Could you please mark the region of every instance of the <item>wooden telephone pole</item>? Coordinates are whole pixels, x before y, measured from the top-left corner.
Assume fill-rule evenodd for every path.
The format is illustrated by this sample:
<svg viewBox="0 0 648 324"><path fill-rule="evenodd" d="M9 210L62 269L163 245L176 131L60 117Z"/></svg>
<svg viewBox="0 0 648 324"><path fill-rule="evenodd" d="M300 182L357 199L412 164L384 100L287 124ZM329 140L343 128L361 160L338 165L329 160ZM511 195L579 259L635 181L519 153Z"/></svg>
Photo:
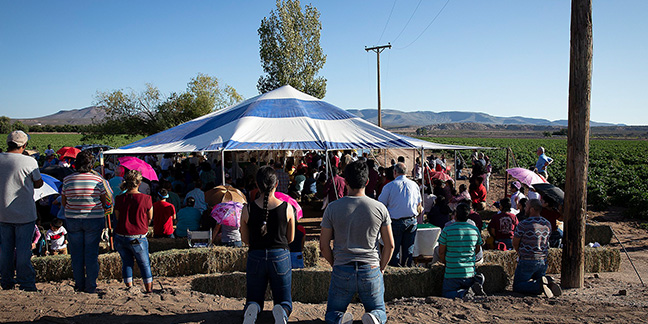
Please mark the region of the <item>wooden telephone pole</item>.
<svg viewBox="0 0 648 324"><path fill-rule="evenodd" d="M572 0L570 58L568 133L568 144L564 212L565 220L561 283L563 288L580 288L584 286L584 252L585 238L587 182L589 150L589 134L592 64L593 49L592 30L592 0Z"/></svg>
<svg viewBox="0 0 648 324"><path fill-rule="evenodd" d="M380 74L380 54L383 50L387 48L391 48L391 46L389 42L388 45L377 46L369 48L365 47L366 52L367 51L374 51L377 55L377 86L378 102L377 100L378 113L377 126L382 127L381 105Z"/></svg>

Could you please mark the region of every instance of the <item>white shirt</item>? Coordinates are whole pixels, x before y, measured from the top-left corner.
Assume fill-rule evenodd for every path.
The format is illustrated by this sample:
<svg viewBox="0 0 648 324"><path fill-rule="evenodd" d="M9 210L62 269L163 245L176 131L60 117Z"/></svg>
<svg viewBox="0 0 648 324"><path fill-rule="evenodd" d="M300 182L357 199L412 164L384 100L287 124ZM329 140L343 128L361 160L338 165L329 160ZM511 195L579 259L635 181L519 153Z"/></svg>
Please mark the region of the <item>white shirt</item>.
<svg viewBox="0 0 648 324"><path fill-rule="evenodd" d="M413 181L408 179L404 175L400 175L394 180L384 186L378 200L384 204L388 209L391 218L394 219L406 218L418 215L418 206L421 202L421 197L418 185Z"/></svg>
<svg viewBox="0 0 648 324"><path fill-rule="evenodd" d="M191 191L187 193L184 202L185 206L186 204L187 198L192 197L195 199L195 203L194 208L198 209L199 210L201 214L206 210L207 210L207 204L206 204L204 192L199 188L196 188Z"/></svg>
<svg viewBox="0 0 648 324"><path fill-rule="evenodd" d="M512 209L516 210L518 209L517 202L521 199L526 198L524 194L523 194L519 191L517 191L517 192L511 195L511 205Z"/></svg>

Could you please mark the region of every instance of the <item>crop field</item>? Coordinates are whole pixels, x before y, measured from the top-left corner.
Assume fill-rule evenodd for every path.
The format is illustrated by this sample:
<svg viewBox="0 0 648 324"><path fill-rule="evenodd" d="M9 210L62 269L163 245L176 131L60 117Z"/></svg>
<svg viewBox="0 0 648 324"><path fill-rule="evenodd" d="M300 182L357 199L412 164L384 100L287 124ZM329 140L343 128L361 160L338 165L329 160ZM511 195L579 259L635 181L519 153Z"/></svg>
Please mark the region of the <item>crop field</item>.
<svg viewBox="0 0 648 324"><path fill-rule="evenodd" d="M626 140L591 140L590 145L588 192L588 203L593 209L604 210L610 205L628 207L628 213L633 217L644 219L648 219L648 141ZM540 145L546 149L546 154L555 160L549 167L549 182L564 189L565 181L567 146L567 139L499 139L477 138L424 138L437 143L503 148L510 147L515 157L516 164L510 159L510 166L528 168L533 167L537 159L535 152ZM501 173L505 172L506 149L485 151L491 159L493 167L493 172ZM464 151L462 156L467 160L471 152Z"/></svg>
<svg viewBox="0 0 648 324"><path fill-rule="evenodd" d="M128 138L124 136L117 136L101 141L82 141L83 134L67 133L29 133L30 139L27 147L31 150L34 146L40 153L44 152L48 144L51 144L53 150L57 150L64 146L73 146L85 144L103 144L115 147L120 147L140 139L144 137L141 136L132 138ZM7 134L2 134L2 138L6 139ZM4 146L3 150L7 148Z"/></svg>

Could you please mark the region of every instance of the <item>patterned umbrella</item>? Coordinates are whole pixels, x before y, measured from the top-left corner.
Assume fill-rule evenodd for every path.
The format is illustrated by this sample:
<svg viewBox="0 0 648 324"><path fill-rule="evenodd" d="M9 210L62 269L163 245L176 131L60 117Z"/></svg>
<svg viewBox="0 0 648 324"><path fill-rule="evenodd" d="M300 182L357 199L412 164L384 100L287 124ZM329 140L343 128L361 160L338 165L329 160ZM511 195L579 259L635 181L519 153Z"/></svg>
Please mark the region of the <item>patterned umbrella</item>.
<svg viewBox="0 0 648 324"><path fill-rule="evenodd" d="M219 203L211 210L211 215L219 224L234 227L240 227L240 221L242 209L244 205L242 203L233 201L229 201L227 202Z"/></svg>

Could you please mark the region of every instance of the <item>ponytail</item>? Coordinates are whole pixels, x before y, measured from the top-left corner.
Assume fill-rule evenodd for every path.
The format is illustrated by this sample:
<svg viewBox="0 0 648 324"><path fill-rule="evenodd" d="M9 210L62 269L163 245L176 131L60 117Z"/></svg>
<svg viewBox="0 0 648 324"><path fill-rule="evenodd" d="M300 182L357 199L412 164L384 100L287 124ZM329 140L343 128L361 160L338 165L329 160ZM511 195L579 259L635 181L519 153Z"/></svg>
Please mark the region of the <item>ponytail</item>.
<svg viewBox="0 0 648 324"><path fill-rule="evenodd" d="M265 192L264 195L263 205L264 217L263 223L260 230L261 230L261 235L264 236L267 234L267 223L269 214L268 205L269 196L269 192Z"/></svg>

